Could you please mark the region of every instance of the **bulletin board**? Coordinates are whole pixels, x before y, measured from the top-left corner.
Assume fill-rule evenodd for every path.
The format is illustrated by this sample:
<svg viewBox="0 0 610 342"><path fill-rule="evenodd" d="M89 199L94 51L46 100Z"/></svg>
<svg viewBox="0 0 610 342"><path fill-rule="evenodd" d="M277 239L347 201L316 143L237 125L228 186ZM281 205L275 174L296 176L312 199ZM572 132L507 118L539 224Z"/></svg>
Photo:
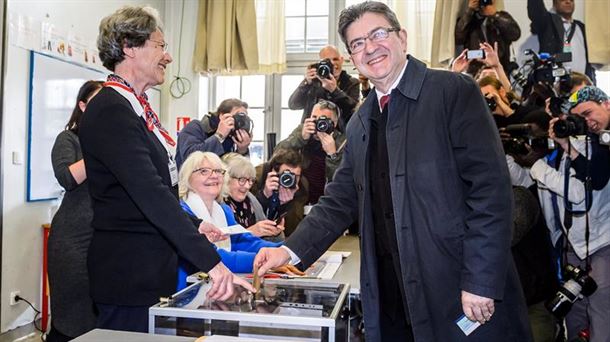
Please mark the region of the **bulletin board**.
<svg viewBox="0 0 610 342"><path fill-rule="evenodd" d="M63 190L54 176L51 159L51 151L57 136L65 127L69 119L75 104L78 91L84 82L88 80L105 80L106 73L71 62L32 51L30 57L30 80L28 136L27 185L27 201L41 201L57 199ZM147 93L152 107L159 114L160 100L160 90L151 88Z"/></svg>

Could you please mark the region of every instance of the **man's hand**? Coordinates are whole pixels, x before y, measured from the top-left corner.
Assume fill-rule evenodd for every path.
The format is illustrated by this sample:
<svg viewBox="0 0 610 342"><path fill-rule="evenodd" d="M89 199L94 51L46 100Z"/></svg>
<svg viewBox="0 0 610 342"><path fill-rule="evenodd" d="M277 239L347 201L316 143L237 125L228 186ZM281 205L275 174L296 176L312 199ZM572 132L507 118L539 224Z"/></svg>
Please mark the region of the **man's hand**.
<svg viewBox="0 0 610 342"><path fill-rule="evenodd" d="M316 68L312 68L308 66L305 73L304 77L307 84L311 84L313 80L317 77L317 70Z"/></svg>
<svg viewBox="0 0 610 342"><path fill-rule="evenodd" d="M286 187L280 187L279 190L279 196L280 204L282 205L293 200L295 194L298 190L299 189L298 184L297 184L294 189L284 188Z"/></svg>
<svg viewBox="0 0 610 342"><path fill-rule="evenodd" d="M329 78L322 78L318 76L316 76L320 81L322 85L323 88L332 93L333 92L337 89L337 81L334 76L335 75L329 74Z"/></svg>
<svg viewBox="0 0 610 342"><path fill-rule="evenodd" d="M252 234L259 237L272 236L278 235L282 231L284 227L277 224L271 220L266 219L257 222L257 223L247 228Z"/></svg>
<svg viewBox="0 0 610 342"><path fill-rule="evenodd" d="M254 260L253 267L254 269L258 267L258 275L263 276L267 272L273 268L276 268L286 264L290 261L290 256L288 252L283 248L261 248L256 256Z"/></svg>
<svg viewBox="0 0 610 342"><path fill-rule="evenodd" d="M324 132L317 132L317 135L321 143L323 149L326 154L329 155L336 153L336 144L334 139L332 135Z"/></svg>
<svg viewBox="0 0 610 342"><path fill-rule="evenodd" d="M473 10L476 11L479 9L479 0L469 0L468 3L468 8Z"/></svg>
<svg viewBox="0 0 610 342"><path fill-rule="evenodd" d="M301 135L302 133L302 138L306 141L310 139L312 135L316 133L315 124L315 120L317 119L310 117L309 117L304 120Z"/></svg>
<svg viewBox="0 0 610 342"><path fill-rule="evenodd" d="M267 175L265 183L265 186L263 190L263 193L266 198L270 198L275 190L278 190L279 186L279 178L278 174L274 171L272 169Z"/></svg>
<svg viewBox="0 0 610 342"><path fill-rule="evenodd" d="M213 243L224 240L228 238L228 236L224 234L221 230L214 225L210 223L206 222L202 222L199 226L198 229L199 233L205 235L208 240L212 243Z"/></svg>
<svg viewBox="0 0 610 342"><path fill-rule="evenodd" d="M525 144L525 146L528 151L528 153L523 155L511 154L511 155L516 163L522 167L527 168L531 168L535 162L545 156L539 152L537 152L533 149L527 144Z"/></svg>
<svg viewBox="0 0 610 342"><path fill-rule="evenodd" d="M230 113L225 113L220 115L220 119L219 124L216 132L220 134L226 139L234 127L234 119L232 114Z"/></svg>
<svg viewBox="0 0 610 342"><path fill-rule="evenodd" d="M469 320L473 321L477 321L482 324L490 320L495 310L494 303L493 299L480 296L465 291L461 291L461 300L464 313Z"/></svg>
<svg viewBox="0 0 610 342"><path fill-rule="evenodd" d="M243 155L247 153L249 149L248 148L252 140L252 138L248 132L242 129L240 129L235 132L235 136L232 137L232 138L234 142L237 147L237 152Z"/></svg>
<svg viewBox="0 0 610 342"><path fill-rule="evenodd" d="M468 67L471 61L467 59L467 55L468 49L466 49L462 51L459 56L455 58L452 65L451 66L451 71L459 73L464 72Z"/></svg>
<svg viewBox="0 0 610 342"><path fill-rule="evenodd" d="M245 289L254 293L256 292L253 286L245 280L236 276L221 262L220 262L207 273L212 278L212 288L208 291L207 295L209 299L214 300L225 301L233 295L234 291L234 284L242 286Z"/></svg>
<svg viewBox="0 0 610 342"><path fill-rule="evenodd" d="M570 143L568 138L560 138L555 135L554 126L560 119L561 118L554 117L549 123L549 128L548 132L549 138L553 139L557 144L559 144L564 151L568 151Z"/></svg>

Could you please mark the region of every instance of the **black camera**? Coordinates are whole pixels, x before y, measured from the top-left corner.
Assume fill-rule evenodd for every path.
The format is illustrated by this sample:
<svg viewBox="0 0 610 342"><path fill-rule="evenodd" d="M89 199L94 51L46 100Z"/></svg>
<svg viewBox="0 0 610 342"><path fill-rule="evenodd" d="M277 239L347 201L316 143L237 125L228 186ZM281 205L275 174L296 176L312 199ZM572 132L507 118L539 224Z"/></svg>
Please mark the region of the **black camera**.
<svg viewBox="0 0 610 342"><path fill-rule="evenodd" d="M245 113L241 112L237 112L239 113L234 114L233 118L234 120L234 129L232 132L233 136L235 133L235 131L242 129L246 131L249 134L253 133L252 132L253 126L253 122L249 116Z"/></svg>
<svg viewBox="0 0 610 342"><path fill-rule="evenodd" d="M571 107L567 96L553 96L550 98L549 109L553 116L558 117L563 114L565 114L569 113Z"/></svg>
<svg viewBox="0 0 610 342"><path fill-rule="evenodd" d="M485 97L486 102L491 112L492 112L497 108L497 104L496 100L492 97Z"/></svg>
<svg viewBox="0 0 610 342"><path fill-rule="evenodd" d="M548 148L547 136L536 136L533 131L531 124L514 124L512 125L508 125L503 131L510 134L510 138L503 138L502 142L505 154L518 155L524 155L530 153L526 145L529 145L532 149L537 150Z"/></svg>
<svg viewBox="0 0 610 342"><path fill-rule="evenodd" d="M334 125L333 121L329 118L325 116L319 116L315 121L315 128L317 132L323 132L329 134L331 134L334 130Z"/></svg>
<svg viewBox="0 0 610 342"><path fill-rule="evenodd" d="M296 174L289 170L284 170L283 172L279 174L279 185L285 188L292 189L296 188L297 182L296 178Z"/></svg>
<svg viewBox="0 0 610 342"><path fill-rule="evenodd" d="M544 53L536 54L533 50L529 49L524 52L525 55L531 56L531 59L524 64L519 70L514 70L511 74L515 83L524 89L537 83L541 83L552 88L558 81L560 86L570 83L570 76L568 70L561 64L572 60L571 53L558 53L554 55Z"/></svg>
<svg viewBox="0 0 610 342"><path fill-rule="evenodd" d="M546 308L556 317L559 319L563 319L567 314L576 300L585 296L589 296L595 292L597 288L596 282L584 271L578 267L569 264L565 266L563 274L566 281L558 291L553 298L545 303Z"/></svg>
<svg viewBox="0 0 610 342"><path fill-rule="evenodd" d="M587 127L585 119L579 116L570 114L565 119L555 122L553 129L556 137L561 138L566 138L570 136L587 135Z"/></svg>
<svg viewBox="0 0 610 342"><path fill-rule="evenodd" d="M319 77L322 78L330 79L334 72L334 67L331 60L329 59L324 59L310 66L316 68L316 72Z"/></svg>
<svg viewBox="0 0 610 342"><path fill-rule="evenodd" d="M493 0L479 0L479 7L481 8L492 5L493 4Z"/></svg>

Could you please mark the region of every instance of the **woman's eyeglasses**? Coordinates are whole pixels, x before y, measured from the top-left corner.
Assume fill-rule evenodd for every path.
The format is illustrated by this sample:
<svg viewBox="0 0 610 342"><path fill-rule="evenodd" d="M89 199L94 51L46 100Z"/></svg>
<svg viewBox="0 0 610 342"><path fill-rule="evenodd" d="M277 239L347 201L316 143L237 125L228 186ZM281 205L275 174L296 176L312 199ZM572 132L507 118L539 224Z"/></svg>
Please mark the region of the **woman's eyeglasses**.
<svg viewBox="0 0 610 342"><path fill-rule="evenodd" d="M223 175L226 173L226 170L222 169L201 168L200 168L193 170L193 173L200 173L202 176L207 177L211 176L212 174Z"/></svg>
<svg viewBox="0 0 610 342"><path fill-rule="evenodd" d="M241 177L231 177L232 179L236 179L239 185L244 186L247 182L249 185L253 185L256 183L256 179L255 178Z"/></svg>

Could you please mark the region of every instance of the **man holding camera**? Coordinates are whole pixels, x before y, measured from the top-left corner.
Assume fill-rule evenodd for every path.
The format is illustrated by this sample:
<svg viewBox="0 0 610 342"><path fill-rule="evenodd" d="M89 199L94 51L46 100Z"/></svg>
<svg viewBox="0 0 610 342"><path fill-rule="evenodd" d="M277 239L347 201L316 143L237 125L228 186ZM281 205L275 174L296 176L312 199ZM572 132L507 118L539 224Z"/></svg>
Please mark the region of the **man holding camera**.
<svg viewBox="0 0 610 342"><path fill-rule="evenodd" d="M347 74L342 68L344 59L335 46L329 45L320 50L319 55L321 60L317 63L309 65L306 70L304 79L290 97L288 104L291 110L304 109L301 121L302 122L309 118L313 107L318 101L322 99L331 101L339 106L341 115L340 119L345 125L348 122L359 100L359 80Z"/></svg>
<svg viewBox="0 0 610 342"><path fill-rule="evenodd" d="M230 98L222 101L218 107L216 113L208 113L200 120L192 120L179 132L176 153L176 161L179 169L183 162L193 151L212 152L220 156L230 152L236 152L242 155L248 155L252 136L253 121L247 115L248 104L238 99Z"/></svg>
<svg viewBox="0 0 610 342"><path fill-rule="evenodd" d="M564 67L568 67L573 71L575 71L586 74L595 84L595 70L589 62L587 42L584 23L572 17L575 7L574 0L553 0L553 10L549 11L546 8L543 0L528 0L527 7L533 33L537 34L539 43L539 52L544 52L552 54L563 53L571 54L570 58L571 62L564 63Z"/></svg>
<svg viewBox="0 0 610 342"><path fill-rule="evenodd" d="M462 49L474 50L479 49L480 44L486 42L493 46L496 42L498 46L498 56L504 70L508 73L512 70L509 68L510 58L510 44L520 38L520 29L518 24L508 12L496 10L495 0L469 0L467 8L458 19L455 28L455 43L458 52ZM471 62L468 67L468 73L474 75L482 65L480 62ZM483 55L478 58L485 58Z"/></svg>
<svg viewBox="0 0 610 342"><path fill-rule="evenodd" d="M277 144L277 148L291 149L297 151L303 155L304 159L304 165L303 174L308 181L308 204L314 204L318 202L319 197L323 195L326 183L331 181L337 168L340 164L342 153L345 143L345 136L340 132L336 128L338 120L337 106L333 103L325 100L322 100L314 105L311 115L291 133L289 137Z"/></svg>
<svg viewBox="0 0 610 342"><path fill-rule="evenodd" d="M576 119L564 116L551 120L548 136L562 148L552 151L530 147L530 154L513 159L522 169L510 167L512 173L524 183L528 183L527 174L537 183L541 205L554 246L562 250L563 243L566 247L562 259L562 294L558 294L546 307L560 319L566 318L568 340L572 340L584 329L589 329L592 341L608 341L610 330L607 323L610 319L610 219L610 211L608 178L604 175L607 171L610 160L595 151L601 151L597 142L593 140L589 146L591 157L589 162L585 159L587 142L583 140L565 137L578 133L585 133ZM596 87L584 87L570 97L572 113L584 116L591 132L595 133L610 122L610 112L603 108L608 108L608 97ZM585 283L590 282L587 278L592 278L597 284L597 290L586 288ZM566 271L574 265L583 271L581 275ZM590 176L586 174L586 169L590 169ZM561 240L562 236L567 237L567 241ZM584 296L579 300L578 295Z"/></svg>

